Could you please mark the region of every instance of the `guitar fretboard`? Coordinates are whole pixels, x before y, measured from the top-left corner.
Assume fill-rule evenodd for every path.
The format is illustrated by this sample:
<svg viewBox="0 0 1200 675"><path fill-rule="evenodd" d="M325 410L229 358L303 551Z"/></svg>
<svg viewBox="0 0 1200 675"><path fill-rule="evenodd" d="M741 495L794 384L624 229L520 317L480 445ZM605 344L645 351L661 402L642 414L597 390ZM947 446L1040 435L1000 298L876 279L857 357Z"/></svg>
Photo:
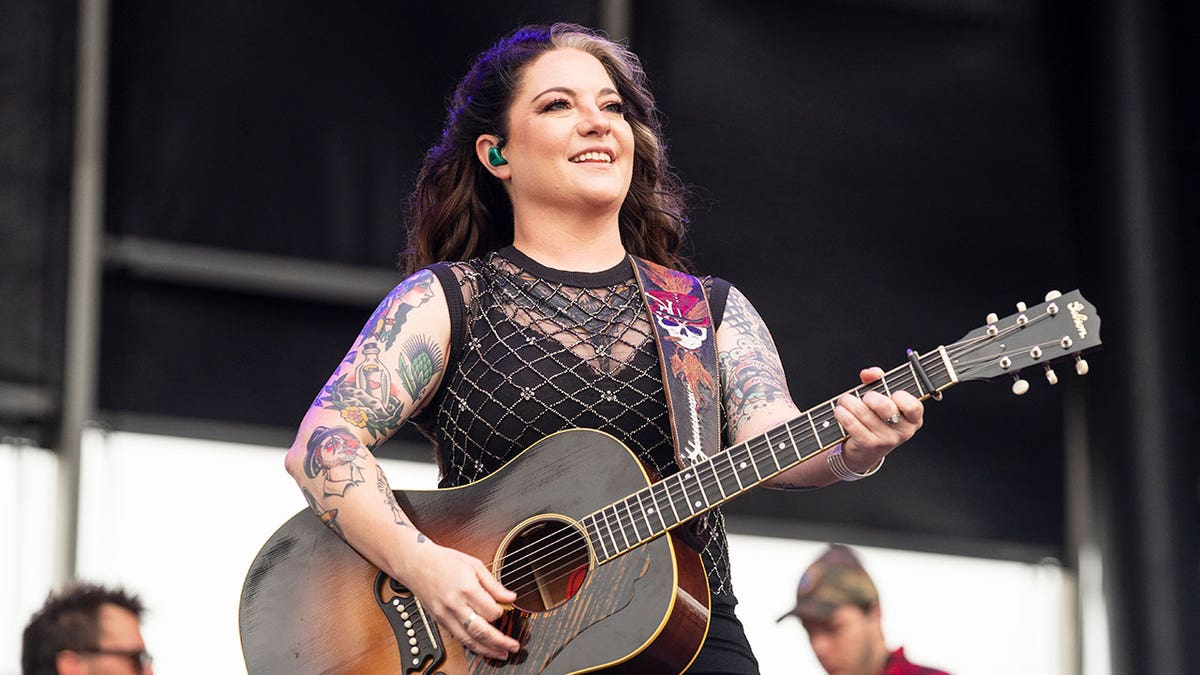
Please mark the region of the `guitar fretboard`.
<svg viewBox="0 0 1200 675"><path fill-rule="evenodd" d="M847 433L833 415L839 395L758 436L731 447L586 516L582 521L600 565L694 518L833 446L847 438ZM903 389L919 399L928 398L956 383L957 379L943 348L919 356L912 354L909 362L888 372L880 379L846 392L860 397L869 390L888 395Z"/></svg>

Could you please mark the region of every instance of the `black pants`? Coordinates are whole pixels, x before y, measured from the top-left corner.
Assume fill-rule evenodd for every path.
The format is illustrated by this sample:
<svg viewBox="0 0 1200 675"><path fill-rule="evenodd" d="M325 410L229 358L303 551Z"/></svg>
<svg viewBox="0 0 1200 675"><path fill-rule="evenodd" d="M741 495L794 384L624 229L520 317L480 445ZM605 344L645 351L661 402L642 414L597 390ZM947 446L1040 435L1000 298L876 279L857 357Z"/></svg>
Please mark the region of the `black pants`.
<svg viewBox="0 0 1200 675"><path fill-rule="evenodd" d="M699 654L686 672L690 675L759 675L759 667L743 628L735 613L736 599L718 596L713 598L713 603L708 634Z"/></svg>

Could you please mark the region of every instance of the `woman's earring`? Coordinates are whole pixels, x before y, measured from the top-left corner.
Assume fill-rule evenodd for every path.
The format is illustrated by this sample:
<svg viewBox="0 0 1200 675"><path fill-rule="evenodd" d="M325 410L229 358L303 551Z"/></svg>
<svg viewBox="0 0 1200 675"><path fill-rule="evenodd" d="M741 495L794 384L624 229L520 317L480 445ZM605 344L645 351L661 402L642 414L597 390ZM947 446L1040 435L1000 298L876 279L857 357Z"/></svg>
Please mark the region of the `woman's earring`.
<svg viewBox="0 0 1200 675"><path fill-rule="evenodd" d="M488 149L487 156L489 164L494 167L498 167L509 163L502 155L500 150L497 146L493 146Z"/></svg>

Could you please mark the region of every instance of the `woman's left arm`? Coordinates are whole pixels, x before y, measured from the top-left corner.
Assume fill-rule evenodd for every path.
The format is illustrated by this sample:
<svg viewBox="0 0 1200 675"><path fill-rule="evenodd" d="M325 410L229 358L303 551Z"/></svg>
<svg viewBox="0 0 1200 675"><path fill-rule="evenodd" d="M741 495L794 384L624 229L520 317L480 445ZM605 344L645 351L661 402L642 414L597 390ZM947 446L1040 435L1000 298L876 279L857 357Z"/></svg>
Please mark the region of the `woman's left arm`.
<svg viewBox="0 0 1200 675"><path fill-rule="evenodd" d="M735 444L761 434L782 423L796 418L801 413L791 398L777 348L763 320L743 294L735 288L730 289L721 325L716 335L723 402L728 422L729 444ZM905 391L898 391L890 397L868 391L860 398L847 394L839 398L835 416L849 436L842 448L845 467L858 474L867 473L882 462L887 453L913 436L923 421L923 404ZM821 487L840 480L830 467L828 457L836 447L766 481L764 485L775 488L798 489ZM868 368L859 373L864 384L882 376L881 368Z"/></svg>

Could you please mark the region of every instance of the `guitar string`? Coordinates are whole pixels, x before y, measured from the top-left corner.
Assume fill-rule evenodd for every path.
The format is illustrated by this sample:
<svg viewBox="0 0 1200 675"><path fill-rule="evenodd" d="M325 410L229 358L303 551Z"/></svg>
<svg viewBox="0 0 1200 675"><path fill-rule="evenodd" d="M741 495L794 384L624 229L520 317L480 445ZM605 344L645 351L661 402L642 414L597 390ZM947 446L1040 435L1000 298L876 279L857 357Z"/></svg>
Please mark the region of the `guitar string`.
<svg viewBox="0 0 1200 675"><path fill-rule="evenodd" d="M661 535L666 530L660 531L649 523L648 518L645 518L647 527L645 529L652 534L647 537L641 537L638 533L638 529L636 523L636 519L630 511L630 517L628 522L621 513L617 503L614 504L601 510L597 513L603 516L603 524L609 527L611 538L614 526L607 512L611 512L617 521L615 527L621 530L623 539L627 538L624 533L626 530L632 530L634 534L634 539L635 543L625 548L617 544L618 552L609 558L622 554L626 551L643 543ZM558 552L565 546L569 546L573 539L579 538L580 534L576 531L567 529L559 532L553 548L544 548L540 551L543 558ZM581 566L579 563L581 559L577 550L568 567L564 568L560 566L556 569L563 570L558 574L547 574L540 577L544 583L553 583L560 580L566 576L572 574ZM716 465L715 459L729 459L732 463L732 451L736 450L736 446L733 448L729 448L730 452L721 455L709 462L712 466L712 472L719 482L725 480L732 474L722 472ZM757 449L746 448L752 453L765 448L769 449L770 445L769 436L772 432L767 432L758 442L747 444L757 446ZM892 381L903 386L910 384L917 384L915 379L911 380L904 378L896 378L894 376ZM660 484L657 483L653 486L649 486L638 493L622 501L629 502L632 497L635 497L647 489L652 489ZM697 471L697 485L703 489L703 479ZM552 560L546 564L547 568L550 565L559 565L562 561L561 557L559 560ZM794 463L799 463L798 461L789 459L786 463L789 467ZM597 538L603 538L603 532L595 531ZM830 414L822 411L819 417L826 417ZM749 488L743 486L735 495ZM702 512L711 509L713 505L709 504ZM597 528L601 523L598 519L595 519ZM680 523L685 522L691 517L679 521ZM768 473L771 473L770 465L768 465ZM551 536L547 536L543 540L549 540ZM531 564L542 561L530 561ZM536 584L538 580L534 579L532 583ZM687 490L683 487L683 491L686 495ZM779 434L777 428L775 432L778 437ZM985 360L991 360L995 357L990 357ZM776 461L773 457L771 462L775 463ZM751 485L751 487L758 482L763 482L760 480ZM868 385L868 389L874 388ZM758 459L762 459L761 453ZM742 485L741 480L738 485ZM518 586L522 590L526 589ZM713 487L710 483L709 488ZM795 420L789 423L795 423ZM693 468L702 468L699 466ZM650 515L648 511L646 516Z"/></svg>
<svg viewBox="0 0 1200 675"><path fill-rule="evenodd" d="M700 511L694 511L689 507L690 514L677 520L675 524L664 529L657 528L650 523L649 516L653 514L654 509L648 511L641 507L639 498L639 511L643 513L646 531L650 533L648 537L643 537L638 534L637 521L629 502L645 492L656 503L654 491L658 486L663 486L664 498L675 503L664 483L688 472L684 471L642 489L619 502L615 502L581 519L581 522L591 520L595 525L592 529L603 547L608 550L603 540L603 533L599 531L600 517L609 530L609 535L618 551L606 559L610 559L659 536L670 529L712 509L731 498L721 489L722 499L713 504L705 497L704 504ZM545 558L562 550L564 546L570 547L575 539L587 536L586 529L583 535L573 528L567 526L543 537L513 550L509 552L529 552L523 557L519 556L510 560L506 558L503 563L508 566L514 566L518 563L532 567L537 563L544 567L561 562L567 558L551 559L548 563ZM1023 329L1049 315L1037 315L1024 326L1015 325L1009 328L998 331L997 335L982 335L972 339L961 340L946 348L948 354L954 354L956 358L955 363L962 368L996 360L999 355L991 355L980 358L965 360L957 357L968 353L991 341ZM782 471L769 438L772 433L779 434L785 431L794 440L794 435L788 427L797 423L800 418L812 416L813 408L797 418L768 431L757 438L740 444L745 446L751 459L756 459L755 452L766 449L770 452L772 462L776 467L767 466L768 477L754 482L749 487L753 487ZM738 469L733 465L733 453L739 446L732 446L718 455L690 468L694 469L702 469L704 464L708 464L715 482L708 483L706 487L720 489L720 485L732 476L736 478ZM907 363L886 373L883 379L857 387L847 392L861 396L858 390L876 391L888 389L887 379L889 375L893 376L892 381L904 388L911 384L916 386L921 392L920 384ZM543 580L551 583L575 572L581 566L575 563L580 559L577 551L575 557L571 558L572 565L563 573ZM837 399L832 399L819 406L821 410L816 416L824 423L833 414L824 410L825 406L832 406ZM613 524L608 512L615 516L617 530L629 545L622 547L617 543L613 531ZM935 372L938 365L944 366L941 362L939 354L935 351L917 358L922 359L937 355L930 365ZM704 495L705 480L698 471L692 471L696 485ZM810 458L818 449L807 455L798 455L796 460L787 460L784 464L788 467ZM727 459L732 471L724 471L715 465L717 459ZM739 489L733 492L735 496L750 488L743 485L742 481L738 479ZM1059 344L1059 341L1047 341L1037 346L1048 347ZM623 503L629 515L628 521L620 512L620 507ZM684 479L679 479L680 487L684 495L687 496L687 487L682 484ZM806 430L802 434L802 438L807 441L813 434ZM907 370L909 374L902 377L895 377L896 374ZM631 530L634 536L631 541L626 534ZM756 477L761 475L755 461ZM797 445L793 442L792 449L798 451ZM541 557L530 559L531 554ZM757 459L763 459L760 453ZM926 364L921 365L929 370Z"/></svg>
<svg viewBox="0 0 1200 675"><path fill-rule="evenodd" d="M628 519L620 513L619 506L636 498L643 493L650 495L652 500L657 504L657 495L650 494L658 487L663 487L663 498L673 502L677 501L671 498L669 490L664 486L665 481L661 481L646 487L622 501L611 504L581 519L581 521L592 520L596 526L596 537L603 543L603 533L598 531L598 527L602 524L610 528L610 537L616 543L614 532L619 530L622 539L629 540L625 532L632 530L634 536L631 544L623 547L617 543L616 547L622 552L660 535L667 530L661 530L650 524L648 518L643 518L646 522L645 530L651 534L647 537L640 536L636 523L636 518L631 511L632 507L626 504L626 510L631 512ZM565 546L569 546L572 540L580 536L578 531L570 528L564 528L513 550L509 552L529 551L531 555L541 556L532 560L528 556L509 559L506 555L504 565L510 567L520 564L533 566L538 563L547 566L561 562L557 560L546 561L545 558L558 552ZM738 446L733 446L717 457L688 468L692 471L685 471L668 478L668 482L681 474L693 473L696 477L696 483L702 492L706 484L711 490L717 487L715 483L705 483L699 472L706 463L712 466L711 473L718 482L723 482L737 473L736 467L726 473L716 467L715 460L723 458L728 454L731 458L733 452L737 450ZM771 476L779 472L778 466L768 465L766 472L756 471L756 479L752 481L750 487L766 480ZM908 369L907 365L896 368L892 372L892 382L904 386L909 383L916 384L915 378L909 379L903 379L895 377L895 373ZM759 450L764 445L769 446L769 442L760 439L759 443L743 443L750 457L754 459L756 449L750 446L757 445ZM685 517L678 520L673 527L688 521L694 516L711 509L711 505L698 512L689 506L690 513ZM803 415L764 434L763 439L774 432L778 435L780 429L801 419ZM832 417L832 413L823 410L816 414L816 419L823 422L827 418ZM886 385L873 383L869 385L861 385L860 389L865 387L869 390L883 389ZM616 519L615 529L611 518L604 512L612 511ZM681 492L686 496L688 492L688 487L680 485ZM563 574L571 574L578 566L574 565ZM743 487L734 492L735 496L749 487ZM832 405L836 400L832 399L821 406ZM798 460L788 460L787 465L798 462ZM768 478L758 478L762 473L766 473ZM551 580L562 580L560 575ZM646 516L650 515L653 511L647 511ZM758 459L763 459L760 453ZM811 431L806 433L811 436ZM602 523L599 517L603 517Z"/></svg>
<svg viewBox="0 0 1200 675"><path fill-rule="evenodd" d="M583 521L591 520L594 524L593 531L607 553L608 546L604 542L604 533L598 530L602 524L609 529L609 536L618 552L614 556L661 535L666 529L661 530L650 523L649 516L653 514L653 509L648 511L640 506L640 495L645 492L655 504L658 496L653 493L661 485L664 499L674 502L664 480L638 491L620 502L615 502L580 520ZM532 566L537 563L542 563L546 566L560 562L553 560L546 562L545 558L558 552L565 546L570 546L573 540L580 537L578 531L571 528L564 528L509 552L529 551L531 555L537 555L541 558L531 559L527 556L505 559L505 564L510 566L520 563ZM719 483L727 482L731 476L736 476L738 470L733 465L733 455L738 446L734 446L714 458L692 467L696 485L705 494L704 487L720 489ZM814 415L811 410L801 416L767 432L758 438L744 444L748 455L755 463L755 475L757 480L751 482L750 488L768 479L781 470L775 452L771 450L771 462L776 466L766 465L768 478L764 479L758 478L763 472L757 470L757 466L765 456L759 451L770 448L771 442L769 437L773 432L777 437L785 433L794 438L789 426L798 423L799 418ZM885 375L884 379L867 385L861 385L853 391L857 394L858 389L875 390L887 390L887 376L892 375L891 381L904 389L913 384L920 392L920 386L915 376L910 377L911 371L906 364L894 369ZM637 518L632 512L632 506L628 503L635 499L639 501L639 512L643 512L644 528L650 535L644 538L638 533ZM699 512L688 506L689 515L680 519L668 529L689 520L694 516L709 510L714 506L706 497ZM833 412L823 409L834 404L834 398L819 406L821 410L816 415L816 419L823 423L831 417ZM953 345L947 350L962 353L971 346L968 341L962 341L957 345L967 345L967 348ZM726 471L716 466L717 459L728 459L732 471ZM705 464L709 464L709 472L717 482L706 482L705 477L701 475ZM685 477L680 480L680 490L686 496L689 489L681 482L690 478L687 472L680 472ZM796 460L788 459L784 464L789 467L809 457L798 455ZM628 545L623 547L616 541L615 532L619 532ZM739 478L739 489L734 492L735 496L747 489ZM980 343L992 340L995 336L983 336L975 341ZM806 429L801 435L806 442L812 434ZM564 574L571 574L579 565L573 564ZM629 515L628 519L619 510L623 504ZM724 491L720 491L723 496L719 504L729 499ZM908 370L910 374L898 378L896 374ZM633 539L630 545L628 534L632 530ZM932 365L940 365L940 358L934 360ZM560 575L550 580L562 579ZM931 353L924 356L928 357L936 353ZM674 475L666 480L673 480Z"/></svg>
<svg viewBox="0 0 1200 675"><path fill-rule="evenodd" d="M628 524L614 504L601 510L601 512L612 511L617 519L617 526L624 532L627 528L633 529L635 543L623 549L618 546L619 551L607 559L610 559L622 554L626 551L660 536L665 531L658 531L646 521L648 526L646 530L652 534L648 537L642 538L637 533L637 529L635 520L631 512ZM557 560L553 560L548 563L547 568L550 564L559 565L555 570L550 570L551 573L559 570L563 570L557 574L544 574L531 580L535 587L539 584L539 578L543 584L561 581L565 577L575 573L579 569L585 565L579 564L582 562L586 564L587 558L580 558L580 551L576 550L575 555L571 560L570 565L564 568L559 564L564 560L561 557ZM558 544L555 548L541 551L545 554L552 554L562 549L563 545L570 545L572 541L569 541L560 536L555 543ZM713 474L720 480L728 479L729 473L722 477L716 467L715 462L710 462L713 466ZM567 529L562 531L573 539L578 538L579 534L577 531ZM609 520L608 516L604 514L604 524L610 528L610 537L611 535L612 524ZM995 360L995 356L990 356L984 359L974 359L976 363ZM765 444L769 449L769 443L765 441L760 441L758 444L760 451ZM1039 346L1052 346L1058 342L1049 341ZM710 511L713 505L709 504L707 508L705 508L700 512ZM514 590L528 590L529 587L518 587ZM788 460L789 467L794 463L800 463L797 461ZM603 538L603 533L596 532L598 538ZM685 522L691 517L680 520L680 523ZM897 382L903 384L904 380L896 379ZM960 359L958 364L963 365L965 362ZM701 479L697 478L698 486ZM726 496L723 501L729 499ZM725 457L724 454L718 458ZM622 537L626 538L623 532ZM768 436L769 432L763 436ZM626 498L626 503L630 498ZM750 488L741 488L744 490ZM740 491L734 494L740 494ZM648 486L652 488L655 486Z"/></svg>
<svg viewBox="0 0 1200 675"><path fill-rule="evenodd" d="M616 510L620 504L633 500L643 493L647 494L653 503L657 503L659 494L651 494L661 486L662 498L673 503L677 501L671 497L669 489L666 487L667 483L688 472L686 470L644 488L621 502L615 502L579 520L584 521L589 519L598 520L597 516L603 515L605 511ZM792 420L788 423L770 431L763 435L764 437L772 433L779 433L779 429L791 424L799 424L799 420L804 419L808 416L814 416L814 420L829 428L823 423L828 419L832 418L832 412L824 410L825 407L831 407L837 399L831 399L820 406L822 410L816 413L811 412L818 408L816 407ZM889 373L885 374L885 380L890 374L892 382L905 386L910 383L917 384L916 379L907 377L902 379L896 377L896 373L908 370L908 364L896 368ZM618 518L617 525L622 531L632 527L635 533L636 541L643 541L642 537L636 535L637 528L631 524L635 521L633 517L627 522L619 512L615 514ZM524 549L535 549L535 554L538 548L551 538L557 538L557 533L547 535L541 540L536 540L512 551L520 551ZM723 472L719 469L714 469L711 473L720 480L727 479L738 471L734 468L731 472ZM878 390L883 389L887 386L882 382L876 382L869 385L861 385L856 389ZM689 507L686 517L679 519L676 525L687 520L697 513ZM737 450L739 446L732 446L716 458L722 458L727 454L731 455ZM768 478L779 470L777 466L765 466ZM751 481L751 487L765 480L759 477L763 472L756 472L755 480ZM511 562L506 559L506 564L531 562L521 558L514 558ZM652 537L662 533L653 526L644 528L653 533ZM751 458L755 457L753 453L754 448L750 447L751 443L742 443L750 453ZM612 519L604 515L603 524L612 526ZM681 486L682 493L687 494L686 486ZM695 469L701 467L704 463L688 468ZM604 533L597 533L597 538L602 539ZM806 436L812 433L806 431ZM710 489L716 485L709 485ZM661 506L656 510L661 511ZM739 491L747 489L743 487ZM651 514L654 511L646 511ZM623 534L621 538L626 538Z"/></svg>
<svg viewBox="0 0 1200 675"><path fill-rule="evenodd" d="M607 559L623 554L626 551L663 534L667 530L661 530L650 523L649 517L654 512L640 507L642 493L648 493L654 501L653 491L664 483L660 481L637 492L620 502L616 502L586 517L582 521L590 520L594 522L593 532L600 541L606 551L608 547L603 541L604 533L599 530L601 523L609 529L609 536L618 552ZM532 543L522 548L533 550L533 554L540 554L541 559L528 560L518 557L514 559L530 565L541 562L547 567L561 563L563 559L546 561L544 559L560 551L582 535L572 528L565 528ZM696 485L703 495L706 484L710 491L738 472L733 466L733 454L738 448L735 446L706 462L709 466L709 471L717 483L707 482L703 475L704 463L691 467L694 471ZM773 432L778 439L785 431L791 439L795 435L786 427L798 423L797 418L766 433L750 442L744 444L750 458L760 460L764 458L760 451L766 449L771 453L771 462L777 466L767 465L768 478L780 472L780 466L774 450L769 450L772 444L770 437ZM580 556L576 550L570 565L561 574L541 577L547 583L561 580L563 576L574 573L579 567ZM896 377L895 373L906 370L904 365L891 371L892 382L906 388L910 385L920 386L915 377ZM639 502L639 511L645 513L641 519L645 521L644 529L650 534L643 538L639 533L636 517L633 513L630 502L635 499ZM700 511L678 520L672 527L687 521L693 516L710 510L714 506L706 497ZM957 354L966 353L973 346L967 341L963 341L958 344L966 347L951 346L948 350ZM858 387L873 390L888 389L883 380ZM822 410L817 415L818 420L828 418L832 414L823 409L825 405L832 405L833 399L820 406ZM789 467L812 456L798 454L796 460L787 459L784 464ZM626 540L628 546L622 547L615 539L613 517L616 521L615 530L621 532L621 538ZM727 459L733 471L725 471L717 466L717 460ZM747 489L739 478L739 489L734 492L734 497ZM975 363L994 360L996 356L990 356L984 359L975 359ZM976 339L977 343L989 341L994 335ZM808 442L811 435L807 430L802 433L802 438ZM722 491L722 500L718 501L716 506L730 498ZM629 515L628 520L620 511L623 504ZM669 489L664 489L664 498L671 500ZM681 484L681 491L686 495L688 491L686 486ZM633 543L628 544L630 530L633 534ZM751 487L767 479L760 479L752 482ZM1056 342L1046 342L1042 346L1052 345ZM971 363L959 360L960 365ZM756 471L756 478L763 472ZM797 450L796 445L792 444L793 450ZM545 546L552 542L553 547ZM813 414L810 409L807 415ZM813 450L813 454L820 450ZM523 550L519 548L513 551Z"/></svg>

